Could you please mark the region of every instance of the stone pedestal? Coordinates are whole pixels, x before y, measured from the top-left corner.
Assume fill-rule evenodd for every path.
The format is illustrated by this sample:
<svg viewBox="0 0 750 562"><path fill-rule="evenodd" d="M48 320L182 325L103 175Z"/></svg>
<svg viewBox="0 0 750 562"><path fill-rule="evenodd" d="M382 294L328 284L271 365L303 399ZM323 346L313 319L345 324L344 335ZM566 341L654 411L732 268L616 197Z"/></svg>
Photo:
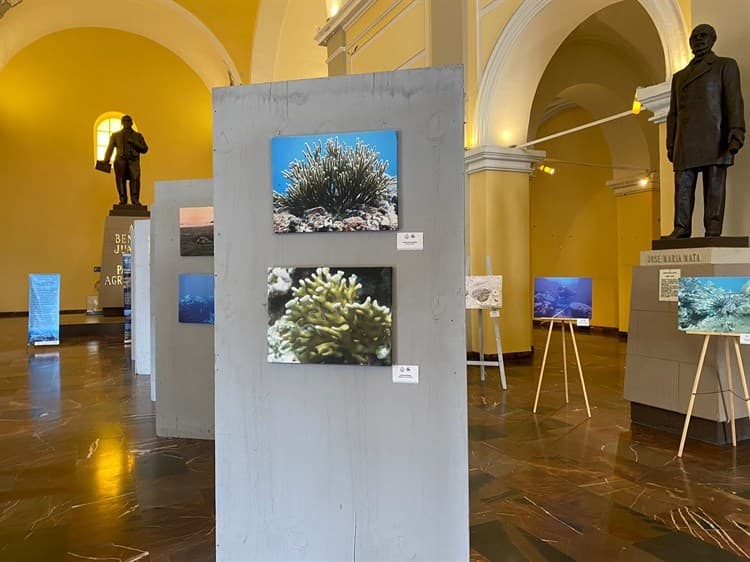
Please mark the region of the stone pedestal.
<svg viewBox="0 0 750 562"><path fill-rule="evenodd" d="M100 305L105 316L122 316L124 303L122 269L122 254L131 253L130 229L134 220L149 217L148 208L144 206L126 205L114 205L109 214L105 219L101 265L99 296Z"/></svg>
<svg viewBox="0 0 750 562"><path fill-rule="evenodd" d="M624 397L631 402L631 420L635 423L654 427L677 434L681 432L695 374L703 337L677 331L677 303L659 301L659 273L661 269L679 269L681 277L700 276L750 276L750 248L698 248L647 251L641 253L641 265L633 269L630 318L624 389ZM724 444L731 441L729 429L729 395L719 391L726 386L726 370L722 337L715 337L710 343L688 436L713 443ZM747 410L742 400L734 397L739 440L750 438L750 424L747 419ZM737 366L732 364L735 389L741 389ZM743 361L750 366L750 347L742 346Z"/></svg>

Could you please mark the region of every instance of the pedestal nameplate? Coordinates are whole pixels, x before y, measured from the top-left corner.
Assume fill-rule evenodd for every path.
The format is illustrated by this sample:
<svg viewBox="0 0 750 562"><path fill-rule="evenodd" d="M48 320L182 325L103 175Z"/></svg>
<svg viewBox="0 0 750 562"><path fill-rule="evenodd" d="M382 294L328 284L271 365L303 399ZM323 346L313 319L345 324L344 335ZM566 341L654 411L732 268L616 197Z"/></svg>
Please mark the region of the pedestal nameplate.
<svg viewBox="0 0 750 562"><path fill-rule="evenodd" d="M729 264L750 263L750 248L717 248L697 248L642 251L640 255L640 266L661 266L685 264Z"/></svg>
<svg viewBox="0 0 750 562"><path fill-rule="evenodd" d="M136 208L137 214L125 215L112 215L105 217L104 235L103 241L99 293L101 307L105 315L122 315L124 303L122 255L131 253L130 229L134 220L148 217L147 207ZM114 207L127 207L117 205ZM146 215L141 214L145 210Z"/></svg>

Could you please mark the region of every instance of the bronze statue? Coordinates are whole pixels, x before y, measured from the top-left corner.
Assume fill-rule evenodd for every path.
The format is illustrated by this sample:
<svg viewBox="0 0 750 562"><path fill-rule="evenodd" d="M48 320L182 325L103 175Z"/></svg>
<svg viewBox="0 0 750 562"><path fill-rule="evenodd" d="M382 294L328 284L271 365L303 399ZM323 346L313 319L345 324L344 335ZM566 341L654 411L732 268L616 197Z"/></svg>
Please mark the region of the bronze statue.
<svg viewBox="0 0 750 562"><path fill-rule="evenodd" d="M121 120L122 129L111 134L108 146L103 161L97 161L97 169L108 170L113 151L117 149L114 165L116 186L119 197L119 204L125 206L128 202L128 194L126 182L129 182L130 198L133 205L142 206L139 200L140 190L140 155L148 152L148 147L142 134L132 129L133 123L132 118L128 115L124 115Z"/></svg>
<svg viewBox="0 0 750 562"><path fill-rule="evenodd" d="M674 231L665 238L690 238L697 176L702 173L704 202L705 237L717 237L721 235L723 223L727 168L734 164L734 155L743 147L745 130L743 101L740 86L739 67L734 59L716 56L711 50L717 38L716 32L710 25L700 24L691 32L690 45L695 58L684 68L673 75L671 87L671 98L667 124L667 152L675 173L675 198Z"/></svg>

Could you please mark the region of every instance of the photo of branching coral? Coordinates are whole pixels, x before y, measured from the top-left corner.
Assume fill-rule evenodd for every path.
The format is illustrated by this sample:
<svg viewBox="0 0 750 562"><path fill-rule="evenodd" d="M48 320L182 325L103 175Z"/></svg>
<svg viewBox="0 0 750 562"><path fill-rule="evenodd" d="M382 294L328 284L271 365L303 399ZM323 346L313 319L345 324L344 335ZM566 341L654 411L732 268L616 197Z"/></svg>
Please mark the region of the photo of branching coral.
<svg viewBox="0 0 750 562"><path fill-rule="evenodd" d="M215 315L214 304L214 274L179 274L179 323L214 324Z"/></svg>
<svg viewBox="0 0 750 562"><path fill-rule="evenodd" d="M180 243L180 256L214 256L214 207L188 207L179 209Z"/></svg>
<svg viewBox="0 0 750 562"><path fill-rule="evenodd" d="M536 277L534 281L534 311L533 315L535 319L549 319L553 318L568 319L590 319L592 315L592 277Z"/></svg>
<svg viewBox="0 0 750 562"><path fill-rule="evenodd" d="M750 333L750 277L684 277L679 279L678 306L678 329L685 331L720 333Z"/></svg>
<svg viewBox="0 0 750 562"><path fill-rule="evenodd" d="M385 130L319 135L276 137L271 141L273 196L273 229L275 233L386 231L398 230L398 153L397 130Z"/></svg>
<svg viewBox="0 0 750 562"><path fill-rule="evenodd" d="M466 276L465 281L465 307L468 309L498 309L502 307L502 276Z"/></svg>
<svg viewBox="0 0 750 562"><path fill-rule="evenodd" d="M335 267L270 267L267 272L268 304L267 358L270 363L331 364L388 366L392 364L392 267L339 268Z"/></svg>

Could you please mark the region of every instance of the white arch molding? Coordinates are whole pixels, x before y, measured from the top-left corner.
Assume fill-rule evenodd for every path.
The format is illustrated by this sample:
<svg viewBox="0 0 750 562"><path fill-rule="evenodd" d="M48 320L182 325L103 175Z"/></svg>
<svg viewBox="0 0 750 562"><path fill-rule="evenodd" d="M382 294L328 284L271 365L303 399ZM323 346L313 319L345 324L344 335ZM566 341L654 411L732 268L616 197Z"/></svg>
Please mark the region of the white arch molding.
<svg viewBox="0 0 750 562"><path fill-rule="evenodd" d="M491 54L481 80L473 125L478 145L511 146L525 142L534 96L546 66L565 38L588 17L619 0L577 0L570 2L559 0L524 0L503 30ZM652 19L661 40L665 60L666 80L689 61L688 31L677 0L638 0Z"/></svg>
<svg viewBox="0 0 750 562"><path fill-rule="evenodd" d="M0 70L21 50L44 36L63 30L86 27L115 29L143 36L163 46L178 56L198 75L208 88L240 83L240 75L235 64L222 44L210 30L193 14L172 0L25 0L6 15L0 22Z"/></svg>

